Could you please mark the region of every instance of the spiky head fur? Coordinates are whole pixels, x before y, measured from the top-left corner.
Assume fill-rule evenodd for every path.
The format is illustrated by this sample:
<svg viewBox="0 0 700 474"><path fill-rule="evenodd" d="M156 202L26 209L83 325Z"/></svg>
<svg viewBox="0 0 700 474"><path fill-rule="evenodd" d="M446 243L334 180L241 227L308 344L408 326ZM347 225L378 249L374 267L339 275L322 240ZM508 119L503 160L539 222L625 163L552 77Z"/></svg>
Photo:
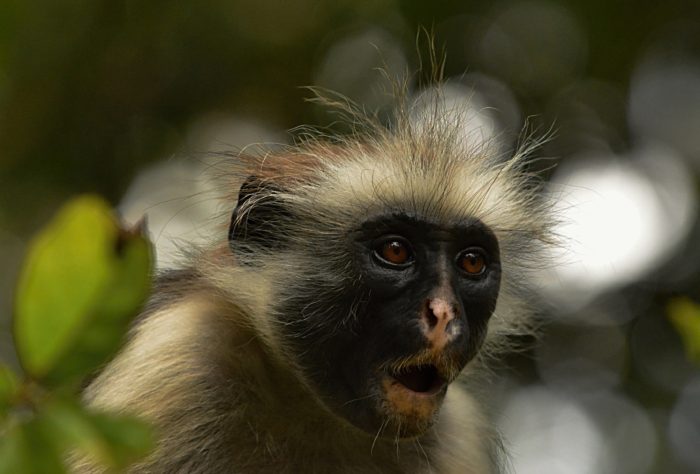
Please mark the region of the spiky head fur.
<svg viewBox="0 0 700 474"><path fill-rule="evenodd" d="M510 335L531 333L533 327L529 308L531 271L541 267L544 247L552 244L549 204L542 194L538 179L526 171L532 152L541 142L528 138L508 157L497 137L476 141L473 135L464 133L467 104L447 109L438 87L428 106L416 111L402 98L391 121L385 126L374 117L368 117L347 101L323 98L321 102L340 107L354 125L353 133L345 136L330 136L309 131L297 145L278 153L239 157L232 165L234 171L224 174L229 180L229 202L234 201L243 180L254 175L263 183L260 191L238 213L235 225L244 226L249 215L267 202L281 202L288 214L270 218L269 228L284 234L291 246L272 252L244 246L234 247L232 255L221 249L214 260L207 260L201 270L238 304L247 303L252 325L262 330L271 347L284 352L269 317L285 294L279 289L300 287L300 278L314 281L316 292L333 294L352 284L351 260L346 244L351 233L364 221L373 216L389 212L425 218L447 224L477 218L495 233L499 243L503 268L502 287L480 358L484 359L512 348ZM330 331L320 320L318 333L328 336L351 325L354 314L351 310L339 325ZM282 360L295 361L292 354L280 353ZM312 317L314 307L309 305L307 317Z"/></svg>

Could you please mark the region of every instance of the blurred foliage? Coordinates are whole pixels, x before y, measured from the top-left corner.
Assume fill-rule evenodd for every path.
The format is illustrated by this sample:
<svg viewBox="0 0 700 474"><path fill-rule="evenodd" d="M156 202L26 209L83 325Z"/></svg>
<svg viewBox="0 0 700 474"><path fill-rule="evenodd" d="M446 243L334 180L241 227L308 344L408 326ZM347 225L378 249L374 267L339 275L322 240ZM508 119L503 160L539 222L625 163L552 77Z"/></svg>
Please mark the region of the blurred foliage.
<svg viewBox="0 0 700 474"><path fill-rule="evenodd" d="M48 227L33 240L18 284L14 331L16 345L23 367L32 378L46 383L58 381L62 383L90 372L117 349L134 310L146 297L149 287L149 243L136 233L123 232L115 224L106 204L98 198L89 196L74 200L65 207Z"/></svg>
<svg viewBox="0 0 700 474"><path fill-rule="evenodd" d="M70 194L94 191L117 203L138 171L149 164L183 152L195 124L212 115L243 118L282 131L306 123L326 125L331 119L303 101L309 94L299 86L318 85L331 50L348 37L360 38L349 49L376 37L405 55L409 71L418 68L416 30L425 26L447 53L446 76L456 78L471 74L487 76L504 87L492 90L495 100L511 93L517 106L512 123L517 131L525 117L535 116L545 129L556 123L557 137L546 144L541 155L565 161L579 152L604 149L622 157L640 142L653 137L635 135L631 130L628 99L635 71L651 51L665 59L700 58L700 2L693 0L652 1L560 0L442 1L397 0L320 2L316 0L204 0L175 2L123 0L5 0L0 3L0 262L5 271L0 274L0 354L14 370L17 364L5 327L20 256L28 239ZM619 351L619 384L613 388L642 404L662 439L679 391L695 373L683 356L697 360L697 314L691 303L671 299L682 293L700 302L700 228L696 225L684 246L659 270L621 288L613 288L581 313L586 320L589 315L634 313L622 324L605 328L623 338ZM100 294L122 299L118 273L129 273L130 256L145 251L136 242L117 256L102 246L120 232L102 228L107 218L78 212L74 226L95 226L94 241L70 258L78 273L94 263L94 281L77 278L65 292L81 304L65 309L58 293L55 301L37 299L25 309L28 318L15 327L21 363L44 385L59 389L63 380L78 379L97 364L113 347L126 320ZM70 418L72 403L61 399L13 430L13 438L2 446L21 458L53 428L50 419ZM336 58L333 79L359 79L343 92L368 90L371 65L359 54ZM0 367L0 421L35 386ZM590 336L591 329L555 316L561 332L586 342L581 360L601 352L597 346L607 344L604 338ZM537 383L541 374L529 354L509 361L522 384ZM659 121L683 131L698 128L693 117L669 117L672 107L660 111L653 100L644 110L658 111ZM680 472L681 467L661 440L654 472ZM53 338L35 331L57 324L53 305L68 314ZM83 420L74 427L76 434L99 430L107 440L112 432L98 428L99 422ZM571 357L572 345L550 328L551 341L561 343ZM59 253L61 245L47 241L40 246L47 255ZM696 177L700 156L684 156ZM34 265L47 278L55 269L38 261ZM24 274L21 292L38 292ZM552 161L542 160L542 170L552 169ZM0 466L13 460L0 453ZM59 240L71 240L68 226ZM65 437L78 446L80 435ZM30 463L52 462L47 460L27 458ZM52 306L47 314L40 305Z"/></svg>
<svg viewBox="0 0 700 474"><path fill-rule="evenodd" d="M123 468L149 451L153 444L150 429L140 421L127 417L97 413L80 406L76 395L81 381L91 374L116 351L131 319L146 298L150 285L150 244L141 234L141 230L123 230L118 226L106 201L94 196L82 196L66 204L48 226L33 239L17 287L14 335L23 373L20 379L7 367L0 365L0 473L59 473L67 471L63 463L75 449L93 461L115 469Z"/></svg>
<svg viewBox="0 0 700 474"><path fill-rule="evenodd" d="M300 107L307 93L298 87L314 84L313 72L324 49L344 32L375 24L402 40L406 50L414 49L416 27L427 26L448 51L447 73L452 76L474 68L475 61L467 61L462 52L471 48L465 26L474 18L473 32L481 28L476 15L487 15L502 2L471 2L449 1L438 4L405 0L319 2L311 0L285 1L209 0L177 2L120 0L6 0L0 4L0 179L4 192L0 194L0 225L6 229L27 233L45 220L61 199L76 191L97 191L116 202L142 164L173 153L184 136L187 124L207 111L229 111L265 119L284 129L314 121L311 107ZM616 2L572 0L561 2L577 13L588 33L590 44L588 72L595 77L624 85L640 49L644 47L650 32L682 10L687 17L698 11L698 3L691 0ZM541 112L542 104L523 94L528 114ZM14 196L22 196L23 207L37 212L25 213L15 206Z"/></svg>
<svg viewBox="0 0 700 474"><path fill-rule="evenodd" d="M683 341L687 356L696 363L700 365L700 305L695 303L688 298L676 298L669 301L668 308L668 315L671 321L681 336Z"/></svg>

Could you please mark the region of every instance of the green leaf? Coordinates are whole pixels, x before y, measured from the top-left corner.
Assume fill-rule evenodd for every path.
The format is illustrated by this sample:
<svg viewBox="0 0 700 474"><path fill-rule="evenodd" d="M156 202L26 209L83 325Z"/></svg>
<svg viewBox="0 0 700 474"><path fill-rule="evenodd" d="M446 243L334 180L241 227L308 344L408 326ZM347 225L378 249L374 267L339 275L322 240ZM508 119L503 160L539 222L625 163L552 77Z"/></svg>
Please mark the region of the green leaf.
<svg viewBox="0 0 700 474"><path fill-rule="evenodd" d="M0 438L0 474L61 474L66 472L62 459L63 443L59 433L54 430L52 426L40 418L34 418L26 422L13 426L7 434Z"/></svg>
<svg viewBox="0 0 700 474"><path fill-rule="evenodd" d="M29 374L37 378L44 376L54 366L58 359L72 344L76 333L82 326L109 281L111 267L109 246L116 240L117 229L109 213L109 207L100 199L93 197L83 197L71 202L63 208L50 224L32 242L18 283L14 330L17 347L22 365Z"/></svg>
<svg viewBox="0 0 700 474"><path fill-rule="evenodd" d="M75 199L62 208L52 222L33 240L20 276L16 297L14 329L16 345L22 365L28 374L49 384L68 383L91 372L116 350L131 318L149 291L150 245L141 235L120 230L107 203L97 196L83 196Z"/></svg>
<svg viewBox="0 0 700 474"><path fill-rule="evenodd" d="M150 267L151 245L145 238L135 233L120 232L118 250L119 258L115 260L110 280L105 291L101 295L98 305L94 308L92 316L86 322L71 348L48 375L45 382L53 384L94 371L102 362L119 348L133 316L149 294L151 282Z"/></svg>
<svg viewBox="0 0 700 474"><path fill-rule="evenodd" d="M147 455L155 447L151 429L143 422L129 417L115 416L89 412L74 401L68 400L51 399L41 406L35 415L11 426L7 432L0 431L0 474L55 474L66 472L65 460L71 459L71 464L77 463L81 466L91 466L95 464L115 470L122 470Z"/></svg>
<svg viewBox="0 0 700 474"><path fill-rule="evenodd" d="M47 407L42 415L55 434L64 441L63 450L69 450L78 449L81 455L86 455L91 462L96 462L103 466L115 469L122 469L148 454L154 446L151 430L144 422L128 417L106 415L87 411L76 403L68 401L55 401Z"/></svg>
<svg viewBox="0 0 700 474"><path fill-rule="evenodd" d="M17 392L19 384L14 373L7 367L0 364L0 422L5 419Z"/></svg>
<svg viewBox="0 0 700 474"><path fill-rule="evenodd" d="M696 304L687 297L673 299L669 302L667 310L669 318L681 337L684 345L686 354L691 361L700 364L700 305Z"/></svg>

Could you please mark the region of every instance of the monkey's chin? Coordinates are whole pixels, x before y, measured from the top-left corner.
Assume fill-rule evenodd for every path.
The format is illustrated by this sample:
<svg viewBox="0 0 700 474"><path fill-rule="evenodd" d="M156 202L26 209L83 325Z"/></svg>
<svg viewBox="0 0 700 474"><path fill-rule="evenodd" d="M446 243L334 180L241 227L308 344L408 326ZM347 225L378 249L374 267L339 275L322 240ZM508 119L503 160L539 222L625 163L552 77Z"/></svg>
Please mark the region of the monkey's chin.
<svg viewBox="0 0 700 474"><path fill-rule="evenodd" d="M386 418L387 430L384 434L388 436L414 437L423 433L433 425L443 401L448 385L446 380L440 376L434 366L422 366L396 374L385 374L380 379L381 394L380 410Z"/></svg>

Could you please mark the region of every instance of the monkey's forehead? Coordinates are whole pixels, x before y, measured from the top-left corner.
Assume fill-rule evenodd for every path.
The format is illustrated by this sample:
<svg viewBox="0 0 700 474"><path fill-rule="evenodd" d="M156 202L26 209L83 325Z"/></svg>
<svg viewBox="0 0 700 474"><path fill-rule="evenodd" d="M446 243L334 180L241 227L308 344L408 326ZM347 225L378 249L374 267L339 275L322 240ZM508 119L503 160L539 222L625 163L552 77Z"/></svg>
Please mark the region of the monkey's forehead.
<svg viewBox="0 0 700 474"><path fill-rule="evenodd" d="M412 166L410 162L399 166L394 162L387 162L369 157L365 159L356 159L334 164L322 174L322 179L313 186L307 187L303 192L317 210L328 210L349 217L351 221L389 212L413 215L432 222L447 224L476 218L492 229L510 228L514 225L531 225L534 208L530 209L528 205L530 198L518 185L513 176L501 167L488 166L475 160L454 161L433 167Z"/></svg>
<svg viewBox="0 0 700 474"><path fill-rule="evenodd" d="M343 142L330 144L322 142L308 143L286 153L269 155L243 163L237 174L242 177L255 175L271 183L272 198L285 200L294 214L302 218L288 231L314 235L314 228L325 234L355 230L357 225L368 218L390 213L405 214L444 226L476 219L495 232L500 242L517 234L540 236L546 235L549 222L548 207L536 187L526 184L529 178L521 170L527 154L516 152L510 159L504 160L501 147L491 140L478 145L454 139L453 135L409 129L408 131L386 134L368 140L350 139Z"/></svg>

